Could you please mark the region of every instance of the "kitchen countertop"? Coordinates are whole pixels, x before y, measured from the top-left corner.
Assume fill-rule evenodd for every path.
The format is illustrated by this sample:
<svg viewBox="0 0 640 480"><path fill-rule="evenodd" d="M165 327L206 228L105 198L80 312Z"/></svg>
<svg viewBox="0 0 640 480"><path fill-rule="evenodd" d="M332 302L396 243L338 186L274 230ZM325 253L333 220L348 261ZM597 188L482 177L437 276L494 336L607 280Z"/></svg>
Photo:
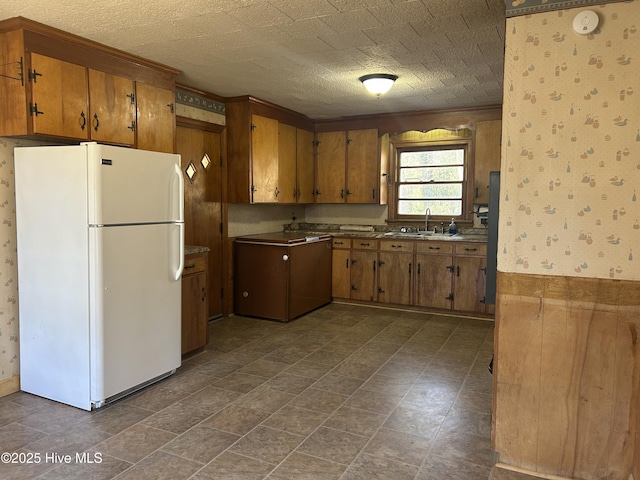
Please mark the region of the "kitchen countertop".
<svg viewBox="0 0 640 480"><path fill-rule="evenodd" d="M197 246L185 245L184 250L184 254L187 255L203 253L207 253L211 250L207 247L203 246Z"/></svg>
<svg viewBox="0 0 640 480"><path fill-rule="evenodd" d="M437 241L469 242L478 243L487 243L487 235L483 234L462 232L455 235L445 234L432 234L426 235L413 232L372 232L330 231L315 231L301 230L296 232L284 232L299 236L330 235L334 237L370 238L384 240L400 240Z"/></svg>
<svg viewBox="0 0 640 480"><path fill-rule="evenodd" d="M286 226L284 234L296 236L309 236L328 235L335 237L369 238L382 240L437 241L487 243L487 228L460 228L458 234L454 235L429 232L415 232L416 227L393 227L385 225L372 226L310 223L300 223L293 226Z"/></svg>
<svg viewBox="0 0 640 480"><path fill-rule="evenodd" d="M259 243L267 243L285 245L294 245L330 239L331 235L326 232L317 233L299 230L294 231L282 232L274 232L242 236L235 239L239 241Z"/></svg>

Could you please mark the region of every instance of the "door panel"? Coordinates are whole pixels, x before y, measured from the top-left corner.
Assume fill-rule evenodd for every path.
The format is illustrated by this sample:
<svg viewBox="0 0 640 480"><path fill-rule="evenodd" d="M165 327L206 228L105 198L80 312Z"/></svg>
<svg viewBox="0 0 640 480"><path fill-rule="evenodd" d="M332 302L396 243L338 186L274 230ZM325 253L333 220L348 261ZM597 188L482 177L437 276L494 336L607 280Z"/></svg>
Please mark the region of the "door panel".
<svg viewBox="0 0 640 480"><path fill-rule="evenodd" d="M223 314L222 290L223 282L222 188L221 134L192 128L178 127L176 131L176 151L181 154L182 168L183 173L190 162L194 163L197 172L192 183L184 174L185 198L185 245L207 246L210 250L208 257L208 265L209 319ZM208 168L204 169L201 161L205 153L211 162Z"/></svg>
<svg viewBox="0 0 640 480"><path fill-rule="evenodd" d="M450 297L452 290L452 274L449 268L452 264L452 257L447 256L416 254L416 305L434 308L451 309L452 303Z"/></svg>
<svg viewBox="0 0 640 480"><path fill-rule="evenodd" d="M322 132L317 134L318 145L317 150L317 154L316 183L317 187L316 198L316 203L344 203L345 199L346 157L346 132L342 131L336 132Z"/></svg>
<svg viewBox="0 0 640 480"><path fill-rule="evenodd" d="M89 68L89 88L91 136L92 140L125 145L135 145L135 112L134 85L132 80L95 70Z"/></svg>
<svg viewBox="0 0 640 480"><path fill-rule="evenodd" d="M351 268L351 299L357 300L374 301L375 277L377 257L377 252L357 251L352 251Z"/></svg>
<svg viewBox="0 0 640 480"><path fill-rule="evenodd" d="M31 64L34 75L32 82L33 99L32 103L39 113L32 115L34 133L87 140L89 138L87 84L87 77L86 68L81 66L33 53L31 57Z"/></svg>

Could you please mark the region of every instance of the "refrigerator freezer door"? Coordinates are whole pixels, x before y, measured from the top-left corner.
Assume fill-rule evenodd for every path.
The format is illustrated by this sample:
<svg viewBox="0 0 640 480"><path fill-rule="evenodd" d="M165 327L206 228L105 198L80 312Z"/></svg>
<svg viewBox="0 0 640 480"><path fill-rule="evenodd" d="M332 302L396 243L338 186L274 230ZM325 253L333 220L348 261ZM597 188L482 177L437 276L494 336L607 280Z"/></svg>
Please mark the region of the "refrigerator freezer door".
<svg viewBox="0 0 640 480"><path fill-rule="evenodd" d="M183 222L183 181L179 155L154 152L89 143L82 145L87 149L89 196L89 225L112 225L171 222Z"/></svg>
<svg viewBox="0 0 640 480"><path fill-rule="evenodd" d="M92 358L92 402L101 402L113 396L179 367L181 362L181 283L176 271L180 268L179 247L182 225L170 224L91 227L89 234L90 266L92 318L91 346Z"/></svg>

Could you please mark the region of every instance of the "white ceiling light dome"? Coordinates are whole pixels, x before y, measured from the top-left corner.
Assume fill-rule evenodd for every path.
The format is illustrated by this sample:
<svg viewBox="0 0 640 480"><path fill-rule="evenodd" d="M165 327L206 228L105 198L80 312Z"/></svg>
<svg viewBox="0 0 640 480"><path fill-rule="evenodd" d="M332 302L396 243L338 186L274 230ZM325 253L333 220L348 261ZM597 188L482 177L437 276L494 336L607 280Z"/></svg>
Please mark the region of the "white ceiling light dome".
<svg viewBox="0 0 640 480"><path fill-rule="evenodd" d="M370 74L362 76L359 79L370 93L379 96L389 91L398 77L397 75L379 73L377 74Z"/></svg>

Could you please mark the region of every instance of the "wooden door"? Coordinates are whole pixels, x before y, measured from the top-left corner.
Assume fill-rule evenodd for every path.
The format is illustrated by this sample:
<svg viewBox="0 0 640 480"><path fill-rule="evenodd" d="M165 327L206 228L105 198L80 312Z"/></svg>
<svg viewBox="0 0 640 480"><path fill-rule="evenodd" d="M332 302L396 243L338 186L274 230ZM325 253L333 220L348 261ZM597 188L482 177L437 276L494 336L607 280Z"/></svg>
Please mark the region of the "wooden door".
<svg viewBox="0 0 640 480"><path fill-rule="evenodd" d="M346 192L346 132L342 131L334 132L321 132L317 134L316 186L316 203L344 203Z"/></svg>
<svg viewBox="0 0 640 480"><path fill-rule="evenodd" d="M453 309L458 311L479 312L485 313L485 306L484 301L486 285L486 259L482 257L454 257L455 273L453 295L454 293Z"/></svg>
<svg viewBox="0 0 640 480"><path fill-rule="evenodd" d="M278 184L278 121L257 115L252 115L251 140L251 145L252 151L251 155L252 183L252 203L273 203L277 201L276 191Z"/></svg>
<svg viewBox="0 0 640 480"><path fill-rule="evenodd" d="M450 256L422 254L416 254L416 297L415 304L419 306L444 309L451 309L452 305L452 278L453 258Z"/></svg>
<svg viewBox="0 0 640 480"><path fill-rule="evenodd" d="M351 299L356 300L369 301L373 301L375 297L375 288L376 280L375 276L377 267L377 253L374 251L362 251L352 250L350 263L351 267Z"/></svg>
<svg viewBox="0 0 640 480"><path fill-rule="evenodd" d="M297 129L297 140L296 144L297 148L297 165L296 169L297 173L297 202L308 204L314 203L315 174L314 147L314 133L307 130Z"/></svg>
<svg viewBox="0 0 640 480"><path fill-rule="evenodd" d="M174 92L172 90L138 82L136 86L137 130L137 148L169 153L174 153L175 125Z"/></svg>
<svg viewBox="0 0 640 480"><path fill-rule="evenodd" d="M135 144L135 103L134 84L132 80L95 70L89 68L89 88L91 139L97 141L131 146Z"/></svg>
<svg viewBox="0 0 640 480"><path fill-rule="evenodd" d="M195 128L177 127L176 132L176 152L180 154L183 172L192 161L197 171L191 182L184 174L185 190L185 244L209 247L210 251L208 257L208 318L222 315L223 311L222 297L223 277L222 190L221 134ZM206 156L210 163L206 170L202 164L202 159Z"/></svg>
<svg viewBox="0 0 640 480"><path fill-rule="evenodd" d="M501 162L501 132L502 124L501 120L493 120L489 121L477 122L475 136L475 152L474 167L475 199L474 203L487 204L489 195L489 171L499 171Z"/></svg>
<svg viewBox="0 0 640 480"><path fill-rule="evenodd" d="M89 138L87 83L87 71L85 67L34 53L31 56L31 87L32 91L31 110L31 117L33 128L33 133L85 140Z"/></svg>
<svg viewBox="0 0 640 480"><path fill-rule="evenodd" d="M350 250L346 249L336 249L334 248L332 252L332 297L346 299L350 298L351 286L351 282L350 275L351 271L350 260Z"/></svg>
<svg viewBox="0 0 640 480"><path fill-rule="evenodd" d="M414 268L413 264L414 258L413 253L400 253L380 252L378 264L378 279L377 298L378 302L407 305L411 305L412 291Z"/></svg>
<svg viewBox="0 0 640 480"><path fill-rule="evenodd" d="M296 163L297 147L297 135L296 128L286 124L278 123L278 179L276 197L278 203L295 203L297 195L297 187L296 183L297 171Z"/></svg>
<svg viewBox="0 0 640 480"><path fill-rule="evenodd" d="M347 136L347 193L346 197L348 203L379 203L379 191L380 181L378 176L380 159L379 152L378 133L376 129L348 131Z"/></svg>

